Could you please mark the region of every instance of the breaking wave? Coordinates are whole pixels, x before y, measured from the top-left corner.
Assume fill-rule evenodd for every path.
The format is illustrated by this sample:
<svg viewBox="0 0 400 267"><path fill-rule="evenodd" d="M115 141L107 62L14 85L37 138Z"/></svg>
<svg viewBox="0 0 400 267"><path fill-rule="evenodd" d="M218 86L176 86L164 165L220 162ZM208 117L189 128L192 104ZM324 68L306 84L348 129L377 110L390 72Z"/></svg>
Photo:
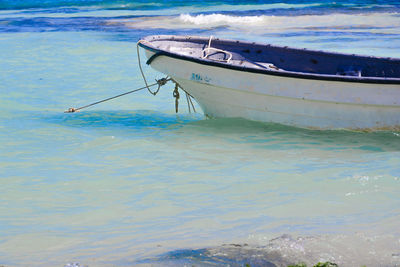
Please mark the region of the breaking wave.
<svg viewBox="0 0 400 267"><path fill-rule="evenodd" d="M357 29L365 29L369 31L378 28L382 31L385 28L386 33L398 33L399 18L397 14L387 13L352 14L318 15L286 16L263 15L257 16L246 16L228 15L217 13L211 14L201 14L197 15L181 14L179 17L180 24L174 23L180 27L185 27L189 25L200 27L219 26L238 27L240 28L244 26L247 30L252 25L255 29L259 29L266 31L273 29L277 30L288 29L310 29L315 30L323 28L332 30Z"/></svg>
<svg viewBox="0 0 400 267"><path fill-rule="evenodd" d="M258 24L264 22L265 18L264 16L233 16L215 13L207 15L202 14L194 16L187 14L180 14L180 20L185 23L189 23L197 25L201 25L222 24Z"/></svg>

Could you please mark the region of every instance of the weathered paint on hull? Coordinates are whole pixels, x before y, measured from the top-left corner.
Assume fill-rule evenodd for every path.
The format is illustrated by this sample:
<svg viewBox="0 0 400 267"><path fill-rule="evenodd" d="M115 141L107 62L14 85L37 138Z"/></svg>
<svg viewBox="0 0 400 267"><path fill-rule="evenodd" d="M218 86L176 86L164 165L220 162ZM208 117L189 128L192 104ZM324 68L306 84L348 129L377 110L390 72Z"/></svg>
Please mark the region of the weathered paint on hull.
<svg viewBox="0 0 400 267"><path fill-rule="evenodd" d="M214 66L210 66L165 56L161 56L152 63L152 67L174 78L187 92L193 96L202 108L205 114L214 117L239 117L258 121L278 123L300 127L326 129L400 129L400 86L396 84L380 84L317 80L293 78L238 71ZM147 56L152 56L151 52L147 51Z"/></svg>

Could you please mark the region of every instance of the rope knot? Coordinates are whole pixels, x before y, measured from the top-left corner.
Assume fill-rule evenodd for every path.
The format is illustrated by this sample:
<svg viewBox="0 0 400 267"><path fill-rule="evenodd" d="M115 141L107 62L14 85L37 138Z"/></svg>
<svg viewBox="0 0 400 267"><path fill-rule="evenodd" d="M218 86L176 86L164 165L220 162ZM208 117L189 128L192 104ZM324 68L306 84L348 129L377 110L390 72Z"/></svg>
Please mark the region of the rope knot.
<svg viewBox="0 0 400 267"><path fill-rule="evenodd" d="M74 108L70 108L67 110L63 112L66 113L70 113L79 112L79 109Z"/></svg>
<svg viewBox="0 0 400 267"><path fill-rule="evenodd" d="M157 80L156 78L156 81L159 86L163 86L170 80L166 78L162 78Z"/></svg>

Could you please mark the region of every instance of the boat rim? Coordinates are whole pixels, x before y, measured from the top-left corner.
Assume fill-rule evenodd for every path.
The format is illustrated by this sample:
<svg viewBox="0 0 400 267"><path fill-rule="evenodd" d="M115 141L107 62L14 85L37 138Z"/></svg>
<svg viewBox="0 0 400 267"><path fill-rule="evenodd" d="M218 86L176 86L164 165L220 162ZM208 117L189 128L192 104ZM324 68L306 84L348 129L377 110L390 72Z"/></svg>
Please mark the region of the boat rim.
<svg viewBox="0 0 400 267"><path fill-rule="evenodd" d="M205 65L253 73L271 75L275 76L295 78L316 80L344 82L361 83L386 84L400 84L400 78L370 77L343 76L326 74L320 74L300 72L296 72L284 70L278 70L261 69L245 66L239 66L223 62L184 55L164 50L151 45L152 40L153 41L165 39L174 40L184 40L199 39L208 41L210 37L174 35L152 35L141 38L138 44L139 46L152 52L156 53L148 59L147 64L150 65L154 59L160 56L167 56L172 58L184 60ZM379 59L400 61L398 58L368 56L362 55L331 52L301 48L294 48L286 46L282 46L237 40L215 38L214 40L254 45L261 45L270 47L281 48L324 53L334 55L344 55L365 57Z"/></svg>

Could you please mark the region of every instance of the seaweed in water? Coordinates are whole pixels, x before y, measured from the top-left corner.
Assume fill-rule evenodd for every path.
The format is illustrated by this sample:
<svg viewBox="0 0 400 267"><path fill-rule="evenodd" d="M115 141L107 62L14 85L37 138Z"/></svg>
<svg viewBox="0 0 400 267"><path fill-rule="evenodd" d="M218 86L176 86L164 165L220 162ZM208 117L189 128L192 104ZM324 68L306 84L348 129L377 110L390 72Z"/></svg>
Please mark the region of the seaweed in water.
<svg viewBox="0 0 400 267"><path fill-rule="evenodd" d="M318 262L317 264L312 267L337 267L339 266L335 263L327 262L321 263L323 262ZM290 265L287 267L306 267L308 266L304 263L298 263L300 264Z"/></svg>

